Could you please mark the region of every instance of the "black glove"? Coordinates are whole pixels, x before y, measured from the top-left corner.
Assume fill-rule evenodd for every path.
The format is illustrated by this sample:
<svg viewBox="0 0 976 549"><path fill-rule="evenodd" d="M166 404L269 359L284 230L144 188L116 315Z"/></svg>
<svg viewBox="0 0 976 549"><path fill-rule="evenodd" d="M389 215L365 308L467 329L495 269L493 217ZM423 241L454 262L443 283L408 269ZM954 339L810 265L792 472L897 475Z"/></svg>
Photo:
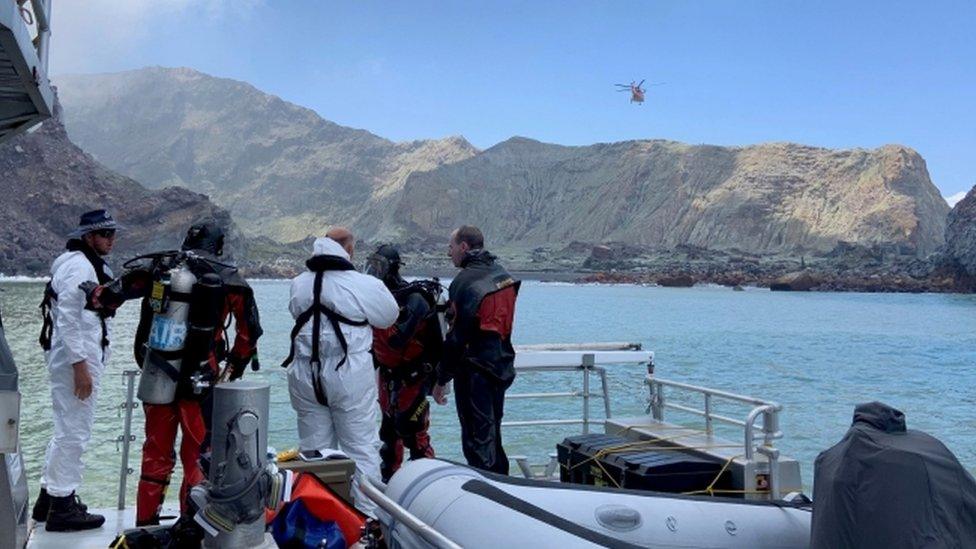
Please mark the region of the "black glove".
<svg viewBox="0 0 976 549"><path fill-rule="evenodd" d="M232 355L227 358L227 363L230 368L230 372L229 381L233 381L239 379L243 376L246 367L250 360L249 358L236 357Z"/></svg>

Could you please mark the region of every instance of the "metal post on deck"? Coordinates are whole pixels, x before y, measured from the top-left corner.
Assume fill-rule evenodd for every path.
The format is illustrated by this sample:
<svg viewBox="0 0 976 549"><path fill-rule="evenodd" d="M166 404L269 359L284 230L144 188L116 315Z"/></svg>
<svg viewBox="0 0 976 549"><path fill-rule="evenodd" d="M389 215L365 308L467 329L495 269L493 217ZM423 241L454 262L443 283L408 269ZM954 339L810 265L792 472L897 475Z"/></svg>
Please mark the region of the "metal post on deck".
<svg viewBox="0 0 976 549"><path fill-rule="evenodd" d="M126 388L126 399L122 406L124 410L124 428L123 433L117 440L117 442L122 442L122 458L121 463L118 496L118 510L125 510L126 490L127 478L131 471L129 467L129 462L130 442L134 441L135 437L131 433L131 428L132 412L136 405L134 401L134 383L135 377L139 372L136 370L127 370L122 373L125 378Z"/></svg>
<svg viewBox="0 0 976 549"><path fill-rule="evenodd" d="M651 401L652 417L658 421L663 421L664 417L665 399L662 384L651 381Z"/></svg>
<svg viewBox="0 0 976 549"><path fill-rule="evenodd" d="M711 393L704 393L704 409L705 417L706 433L710 435L713 433L713 426L711 412Z"/></svg>
<svg viewBox="0 0 976 549"><path fill-rule="evenodd" d="M595 362L595 358L593 354L583 354L581 367L583 371L583 434L589 434L590 403L590 373L594 366Z"/></svg>
<svg viewBox="0 0 976 549"><path fill-rule="evenodd" d="M602 396L604 404L605 414L605 418L608 419L612 418L611 408L607 378L606 369L601 367L602 368L596 368L600 376L602 388Z"/></svg>

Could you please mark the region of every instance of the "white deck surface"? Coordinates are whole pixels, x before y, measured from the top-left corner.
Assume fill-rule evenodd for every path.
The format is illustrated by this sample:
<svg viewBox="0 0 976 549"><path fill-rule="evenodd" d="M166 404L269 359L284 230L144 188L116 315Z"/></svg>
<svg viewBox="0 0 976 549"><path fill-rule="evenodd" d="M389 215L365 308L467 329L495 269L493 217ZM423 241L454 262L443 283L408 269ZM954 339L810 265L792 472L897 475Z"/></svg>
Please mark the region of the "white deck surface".
<svg viewBox="0 0 976 549"><path fill-rule="evenodd" d="M107 548L119 533L135 526L135 507L129 507L125 510L109 509L89 509L91 513L104 515L106 519L105 524L99 529L75 532L49 532L44 529L44 523L32 525L28 538L27 547L41 549L70 549ZM162 516L178 516L178 510L163 509ZM163 524L171 524L174 520L163 520Z"/></svg>

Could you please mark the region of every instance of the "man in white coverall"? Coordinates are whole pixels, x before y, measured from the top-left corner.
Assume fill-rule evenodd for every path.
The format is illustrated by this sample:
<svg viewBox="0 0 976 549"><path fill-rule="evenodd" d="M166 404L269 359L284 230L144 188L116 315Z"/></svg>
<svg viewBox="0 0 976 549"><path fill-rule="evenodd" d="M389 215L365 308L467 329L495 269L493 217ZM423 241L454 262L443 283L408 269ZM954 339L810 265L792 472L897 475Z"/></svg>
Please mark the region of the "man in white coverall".
<svg viewBox="0 0 976 549"><path fill-rule="evenodd" d="M100 379L110 355L110 316L86 308L86 292L80 287L86 283L99 284L111 280L112 273L102 258L112 250L118 225L106 210L96 210L82 214L79 227L69 235L65 252L55 259L51 268L52 278L45 292L44 304L45 322L41 337L49 372L53 410L53 436L47 447L40 494L33 510L33 518L39 522L46 521L46 529L50 531L68 531L98 528L104 523L104 516L87 513L87 508L75 494L82 481L82 457L91 436Z"/></svg>
<svg viewBox="0 0 976 549"><path fill-rule="evenodd" d="M356 475L350 487L357 509L373 517L375 505L365 497L359 486L361 475L381 479L380 441L378 433L379 410L377 380L370 351L372 343L372 327L387 328L396 321L399 310L394 297L379 279L356 271L351 262L354 243L353 235L346 229L337 226L313 243L313 257L306 262L308 270L292 280L289 309L296 321L292 334L292 349L283 366L290 364L288 374L290 398L297 415L301 450L305 452L326 449L339 449L356 462Z"/></svg>

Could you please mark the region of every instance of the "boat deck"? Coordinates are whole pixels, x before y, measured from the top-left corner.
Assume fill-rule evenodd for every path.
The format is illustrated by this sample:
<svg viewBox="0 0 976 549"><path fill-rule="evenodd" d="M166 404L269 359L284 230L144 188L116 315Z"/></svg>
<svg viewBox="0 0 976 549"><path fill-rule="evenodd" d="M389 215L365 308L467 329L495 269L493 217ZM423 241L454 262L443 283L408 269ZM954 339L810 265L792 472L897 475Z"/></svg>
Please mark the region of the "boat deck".
<svg viewBox="0 0 976 549"><path fill-rule="evenodd" d="M27 548L46 549L70 549L104 548L109 547L119 533L134 526L135 522L135 507L129 507L123 510L113 508L107 509L91 509L90 512L106 516L105 524L100 528L92 530L77 532L49 532L45 529L43 524L35 524L31 520L28 537ZM178 516L178 510L164 509L162 516ZM171 524L175 521L171 519L162 522L166 524Z"/></svg>

